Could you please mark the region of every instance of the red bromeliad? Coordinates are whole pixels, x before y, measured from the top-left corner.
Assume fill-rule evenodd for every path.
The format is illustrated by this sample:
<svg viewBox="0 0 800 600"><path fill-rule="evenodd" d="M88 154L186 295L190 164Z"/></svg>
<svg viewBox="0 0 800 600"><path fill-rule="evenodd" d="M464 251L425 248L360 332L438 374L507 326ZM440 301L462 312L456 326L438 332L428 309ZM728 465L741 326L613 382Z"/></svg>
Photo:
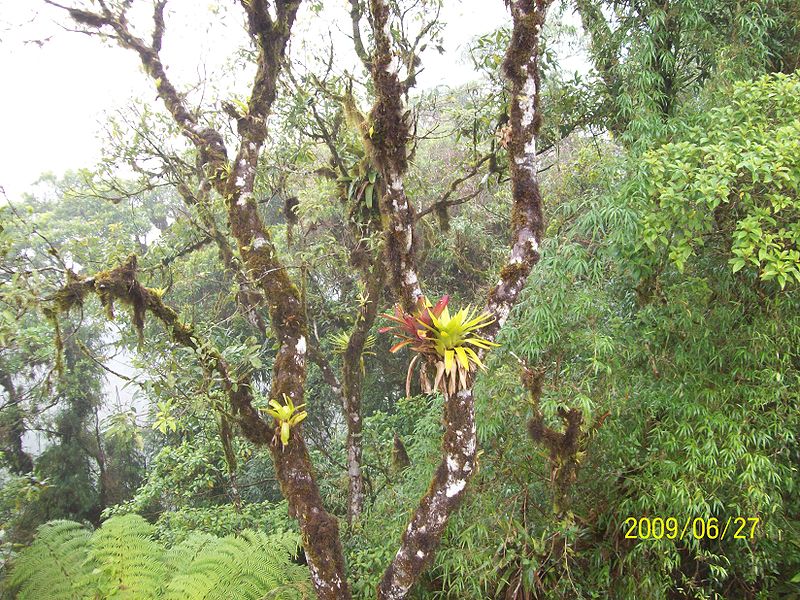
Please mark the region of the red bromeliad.
<svg viewBox="0 0 800 600"><path fill-rule="evenodd" d="M475 315L471 307L463 308L451 316L448 307L449 298L446 294L433 307L424 296L420 298L414 314L406 313L400 306L396 306L393 314L381 315L398 324L379 329L381 333L390 332L401 340L389 350L394 353L409 345L417 354L410 363L407 378L407 395L410 391L410 381L414 366L421 356L425 361L420 372L423 391L439 388L445 395L454 393L458 387L466 388L468 375L478 367L484 367L476 350L488 350L498 345L479 336L476 332L493 321L491 317L482 313ZM435 380L432 387L426 375L426 363L436 368Z"/></svg>
<svg viewBox="0 0 800 600"><path fill-rule="evenodd" d="M394 309L394 315L386 313L381 316L399 324L397 325L384 327L379 330L380 333L392 332L394 336L401 338L400 342L391 347L390 352L394 353L407 345L411 345L411 349L421 354L430 354L434 351L434 341L427 336L427 332L433 325L433 317L438 318L446 308L449 301L449 295L445 295L431 308L430 302L423 296L417 300L417 309L414 314L407 313L397 304Z"/></svg>

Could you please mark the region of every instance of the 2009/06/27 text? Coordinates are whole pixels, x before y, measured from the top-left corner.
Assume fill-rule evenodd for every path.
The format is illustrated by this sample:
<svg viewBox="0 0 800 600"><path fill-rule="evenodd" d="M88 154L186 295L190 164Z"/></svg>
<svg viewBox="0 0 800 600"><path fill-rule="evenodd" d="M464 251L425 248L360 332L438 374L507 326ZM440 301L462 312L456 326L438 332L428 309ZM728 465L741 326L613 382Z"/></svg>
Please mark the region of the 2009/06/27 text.
<svg viewBox="0 0 800 600"><path fill-rule="evenodd" d="M755 535L760 519L756 517L729 516L726 520L721 520L716 517L689 517L679 519L675 517L627 517L623 524L624 535L625 539L634 539L645 540L650 539L659 540L665 538L670 540L691 537L698 539L723 539L730 538L742 540L752 539Z"/></svg>

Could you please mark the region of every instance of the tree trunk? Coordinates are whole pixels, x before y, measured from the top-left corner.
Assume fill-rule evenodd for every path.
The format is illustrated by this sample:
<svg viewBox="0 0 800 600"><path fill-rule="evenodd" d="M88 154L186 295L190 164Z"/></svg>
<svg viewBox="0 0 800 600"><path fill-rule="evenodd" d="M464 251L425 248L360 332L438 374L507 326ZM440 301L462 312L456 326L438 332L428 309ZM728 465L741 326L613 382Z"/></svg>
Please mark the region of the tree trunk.
<svg viewBox="0 0 800 600"><path fill-rule="evenodd" d="M19 405L20 401L19 395L10 375L6 373L0 373L0 384L6 391L8 399L7 407L0 416L0 434L7 465L10 470L19 475L25 474L33 471L33 461L30 455L24 451L22 442L25 433L24 412Z"/></svg>

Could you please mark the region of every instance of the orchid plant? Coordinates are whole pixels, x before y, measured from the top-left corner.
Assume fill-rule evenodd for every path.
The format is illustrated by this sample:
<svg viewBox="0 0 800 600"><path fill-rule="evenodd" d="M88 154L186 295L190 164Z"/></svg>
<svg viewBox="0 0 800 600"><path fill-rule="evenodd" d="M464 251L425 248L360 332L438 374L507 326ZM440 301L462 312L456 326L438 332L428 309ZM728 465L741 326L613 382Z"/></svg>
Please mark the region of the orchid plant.
<svg viewBox="0 0 800 600"><path fill-rule="evenodd" d="M438 389L448 395L466 387L469 374L483 366L476 350L488 350L499 345L479 335L478 331L493 322L493 318L485 313L478 313L471 307L463 308L451 315L448 306L449 298L446 294L433 306L424 296L420 298L413 314L405 312L400 306L395 306L394 313L381 315L397 324L379 329L381 333L390 332L401 340L389 350L394 353L407 346L417 353L409 365L406 388L408 394L413 368L420 358L437 369L432 389L423 368L421 374L423 390Z"/></svg>

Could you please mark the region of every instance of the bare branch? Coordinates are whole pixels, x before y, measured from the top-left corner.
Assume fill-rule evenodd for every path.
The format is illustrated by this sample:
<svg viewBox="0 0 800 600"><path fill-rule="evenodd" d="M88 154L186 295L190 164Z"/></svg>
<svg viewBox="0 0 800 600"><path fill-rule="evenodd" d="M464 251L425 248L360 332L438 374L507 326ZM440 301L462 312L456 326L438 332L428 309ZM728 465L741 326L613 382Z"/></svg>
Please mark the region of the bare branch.
<svg viewBox="0 0 800 600"><path fill-rule="evenodd" d="M448 187L447 191L436 201L428 207L416 214L416 219L418 220L440 208L445 208L464 203L478 195L479 191L476 191L456 200L449 200L450 196L455 193L462 184L478 174L482 165L492 157L489 153L481 158L474 164L470 168L466 174L453 180Z"/></svg>

